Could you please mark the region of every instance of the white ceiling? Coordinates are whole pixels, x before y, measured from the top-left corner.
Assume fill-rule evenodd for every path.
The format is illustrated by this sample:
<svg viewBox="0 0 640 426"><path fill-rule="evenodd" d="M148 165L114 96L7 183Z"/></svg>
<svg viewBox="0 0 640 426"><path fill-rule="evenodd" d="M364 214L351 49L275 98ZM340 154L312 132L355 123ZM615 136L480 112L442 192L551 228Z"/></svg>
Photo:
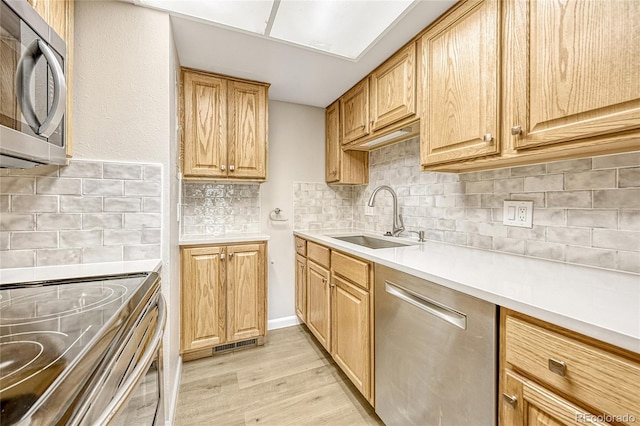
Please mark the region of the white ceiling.
<svg viewBox="0 0 640 426"><path fill-rule="evenodd" d="M306 48L248 33L225 28L179 16L172 16L174 36L181 66L271 83L269 98L276 100L320 107L326 107L333 101L454 4L456 0L422 0L391 28L363 55L356 61L320 53Z"/></svg>

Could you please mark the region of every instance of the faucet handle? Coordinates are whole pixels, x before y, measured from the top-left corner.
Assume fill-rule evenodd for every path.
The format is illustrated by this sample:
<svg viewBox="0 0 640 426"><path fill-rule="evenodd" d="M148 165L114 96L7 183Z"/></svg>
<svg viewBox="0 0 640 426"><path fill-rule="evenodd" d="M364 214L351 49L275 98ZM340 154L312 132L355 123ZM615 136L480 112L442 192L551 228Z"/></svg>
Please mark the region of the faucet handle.
<svg viewBox="0 0 640 426"><path fill-rule="evenodd" d="M407 232L418 234L419 242L426 242L425 236L425 232L424 230L416 231L411 230Z"/></svg>

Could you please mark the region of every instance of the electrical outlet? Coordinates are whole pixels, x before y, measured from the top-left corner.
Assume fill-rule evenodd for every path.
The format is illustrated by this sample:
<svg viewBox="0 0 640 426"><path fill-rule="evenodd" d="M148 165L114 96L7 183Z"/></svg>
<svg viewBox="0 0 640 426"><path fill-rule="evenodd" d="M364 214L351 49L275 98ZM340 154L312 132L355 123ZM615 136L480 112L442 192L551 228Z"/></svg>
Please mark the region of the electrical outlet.
<svg viewBox="0 0 640 426"><path fill-rule="evenodd" d="M524 201L504 200L503 220L503 224L509 226L532 228L533 205L533 201Z"/></svg>
<svg viewBox="0 0 640 426"><path fill-rule="evenodd" d="M367 204L365 207L365 216L373 216L375 214L374 209L374 207L369 207Z"/></svg>

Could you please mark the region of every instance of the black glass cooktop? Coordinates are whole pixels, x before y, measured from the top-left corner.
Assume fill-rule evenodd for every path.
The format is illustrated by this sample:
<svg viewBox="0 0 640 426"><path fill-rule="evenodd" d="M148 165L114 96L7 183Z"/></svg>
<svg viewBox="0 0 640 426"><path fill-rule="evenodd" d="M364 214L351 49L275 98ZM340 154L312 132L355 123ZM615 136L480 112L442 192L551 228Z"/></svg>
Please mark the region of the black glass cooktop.
<svg viewBox="0 0 640 426"><path fill-rule="evenodd" d="M95 367L108 351L111 344L123 330L127 320L158 283L148 274L137 274L88 280L73 280L45 282L6 286L0 286L0 424L7 425L27 419L38 410L57 405L62 411L90 376Z"/></svg>

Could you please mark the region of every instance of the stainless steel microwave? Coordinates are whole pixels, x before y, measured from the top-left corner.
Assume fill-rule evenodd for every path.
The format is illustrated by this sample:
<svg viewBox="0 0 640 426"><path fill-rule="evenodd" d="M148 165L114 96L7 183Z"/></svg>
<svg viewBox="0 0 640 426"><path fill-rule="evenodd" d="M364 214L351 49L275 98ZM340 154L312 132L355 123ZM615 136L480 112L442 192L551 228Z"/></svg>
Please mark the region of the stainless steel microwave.
<svg viewBox="0 0 640 426"><path fill-rule="evenodd" d="M28 168L43 164L66 164L65 118L66 100L65 68L66 44L38 14L26 0L1 0L0 8L0 168Z"/></svg>

